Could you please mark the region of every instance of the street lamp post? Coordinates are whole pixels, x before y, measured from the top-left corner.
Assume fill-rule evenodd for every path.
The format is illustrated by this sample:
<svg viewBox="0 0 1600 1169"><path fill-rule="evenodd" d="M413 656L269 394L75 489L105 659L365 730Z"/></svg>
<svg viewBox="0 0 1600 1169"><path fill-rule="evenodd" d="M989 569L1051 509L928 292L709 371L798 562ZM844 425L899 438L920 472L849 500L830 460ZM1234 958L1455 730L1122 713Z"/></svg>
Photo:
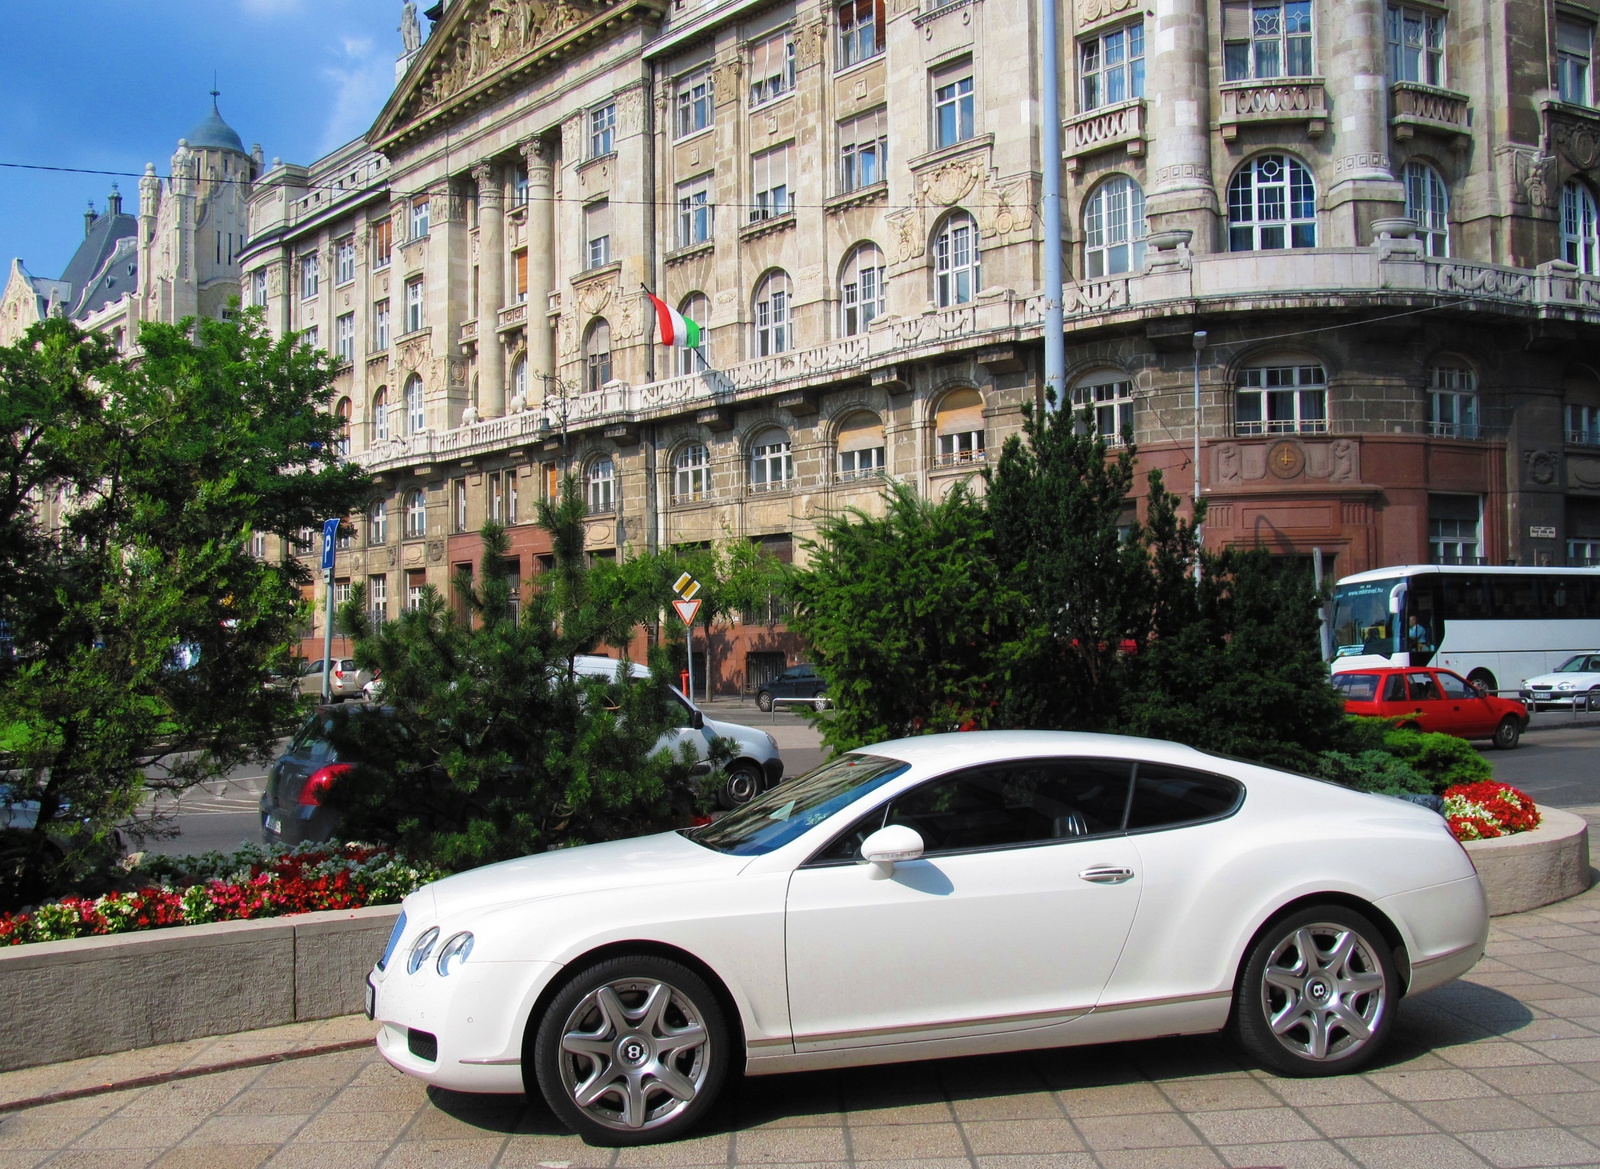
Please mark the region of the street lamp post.
<svg viewBox="0 0 1600 1169"><path fill-rule="evenodd" d="M1193 498L1195 513L1194 533L1195 543L1195 576L1198 587L1202 572L1200 554L1203 542L1203 536L1199 505L1201 498L1200 436L1201 418L1200 357L1207 344L1208 334L1205 330L1197 330L1191 335L1194 354L1193 382Z"/></svg>

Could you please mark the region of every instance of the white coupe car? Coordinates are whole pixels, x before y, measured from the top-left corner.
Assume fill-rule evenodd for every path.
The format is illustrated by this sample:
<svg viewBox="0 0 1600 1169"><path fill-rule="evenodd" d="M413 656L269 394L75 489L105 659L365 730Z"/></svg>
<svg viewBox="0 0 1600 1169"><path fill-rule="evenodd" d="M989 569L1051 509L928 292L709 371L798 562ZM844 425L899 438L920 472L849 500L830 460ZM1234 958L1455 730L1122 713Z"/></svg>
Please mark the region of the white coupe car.
<svg viewBox="0 0 1600 1169"><path fill-rule="evenodd" d="M1591 711L1600 710L1600 653L1586 652L1574 655L1563 662L1552 672L1525 680L1520 690L1520 698L1535 710L1547 705L1571 705L1576 709Z"/></svg>
<svg viewBox="0 0 1600 1169"><path fill-rule="evenodd" d="M1433 811L1159 741L1072 733L994 732L922 737L885 743L841 756L701 828L536 855L455 876L413 892L368 983L381 1053L396 1067L435 1085L464 1092L542 1094L557 1115L591 1142L626 1146L679 1137L706 1113L730 1073L760 1074L1219 1031L1226 1026L1261 1063L1291 1076L1345 1073L1368 1061L1387 1039L1400 998L1459 977L1483 955L1489 918L1473 864Z"/></svg>

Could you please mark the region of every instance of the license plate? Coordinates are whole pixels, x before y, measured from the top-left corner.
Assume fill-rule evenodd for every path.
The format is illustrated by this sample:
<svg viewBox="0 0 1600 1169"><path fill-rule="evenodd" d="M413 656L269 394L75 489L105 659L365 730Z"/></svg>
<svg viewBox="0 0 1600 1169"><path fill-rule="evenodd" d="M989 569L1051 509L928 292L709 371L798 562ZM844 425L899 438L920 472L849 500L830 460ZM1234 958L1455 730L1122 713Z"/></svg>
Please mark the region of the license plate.
<svg viewBox="0 0 1600 1169"><path fill-rule="evenodd" d="M366 1017L370 1020L374 1019L375 1015L375 988L369 975L366 983L365 992L365 1000L364 1004Z"/></svg>
<svg viewBox="0 0 1600 1169"><path fill-rule="evenodd" d="M282 821L279 816L271 815L267 815L265 822L266 828L272 833L281 835L282 831Z"/></svg>

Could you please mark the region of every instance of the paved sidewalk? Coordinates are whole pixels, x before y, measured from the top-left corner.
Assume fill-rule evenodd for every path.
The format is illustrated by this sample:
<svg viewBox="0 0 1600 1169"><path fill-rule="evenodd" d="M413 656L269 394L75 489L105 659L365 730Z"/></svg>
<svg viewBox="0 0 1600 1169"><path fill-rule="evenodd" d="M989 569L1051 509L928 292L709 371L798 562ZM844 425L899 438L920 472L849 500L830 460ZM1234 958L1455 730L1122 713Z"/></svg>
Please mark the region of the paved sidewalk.
<svg viewBox="0 0 1600 1169"><path fill-rule="evenodd" d="M431 1092L388 1068L370 1047L185 1078L0 1114L0 1169L39 1166L137 1167L370 1166L672 1166L837 1165L945 1169L1179 1169L1190 1166L1407 1169L1600 1165L1600 892L1600 887L1561 905L1496 921L1488 957L1465 981L1404 1003L1388 1059L1364 1075L1328 1080L1286 1080L1241 1065L1223 1040L1207 1037L748 1080L734 1091L704 1136L675 1144L621 1152L591 1148L561 1131L545 1108L521 1100ZM0 1100L79 1088L117 1076L181 1071L235 1052L249 1056L358 1038L371 1024L347 1018L0 1076Z"/></svg>

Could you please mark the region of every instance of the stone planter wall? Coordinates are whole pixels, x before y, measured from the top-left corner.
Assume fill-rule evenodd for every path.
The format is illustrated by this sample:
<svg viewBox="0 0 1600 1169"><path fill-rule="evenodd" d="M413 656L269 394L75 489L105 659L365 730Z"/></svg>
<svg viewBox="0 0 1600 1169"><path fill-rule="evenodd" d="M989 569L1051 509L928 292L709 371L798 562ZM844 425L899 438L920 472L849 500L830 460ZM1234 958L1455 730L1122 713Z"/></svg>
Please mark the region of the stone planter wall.
<svg viewBox="0 0 1600 1169"><path fill-rule="evenodd" d="M1541 807L1542 823L1533 831L1494 839L1465 842L1464 847L1476 867L1485 890L1491 915L1512 914L1559 901L1585 891L1591 885L1587 822L1579 816L1561 810Z"/></svg>
<svg viewBox="0 0 1600 1169"><path fill-rule="evenodd" d="M0 1002L6 1003L6 1026L0 1029L0 1071L362 1011L366 975L381 953L400 908L391 905L260 920L231 922L0 948Z"/></svg>

